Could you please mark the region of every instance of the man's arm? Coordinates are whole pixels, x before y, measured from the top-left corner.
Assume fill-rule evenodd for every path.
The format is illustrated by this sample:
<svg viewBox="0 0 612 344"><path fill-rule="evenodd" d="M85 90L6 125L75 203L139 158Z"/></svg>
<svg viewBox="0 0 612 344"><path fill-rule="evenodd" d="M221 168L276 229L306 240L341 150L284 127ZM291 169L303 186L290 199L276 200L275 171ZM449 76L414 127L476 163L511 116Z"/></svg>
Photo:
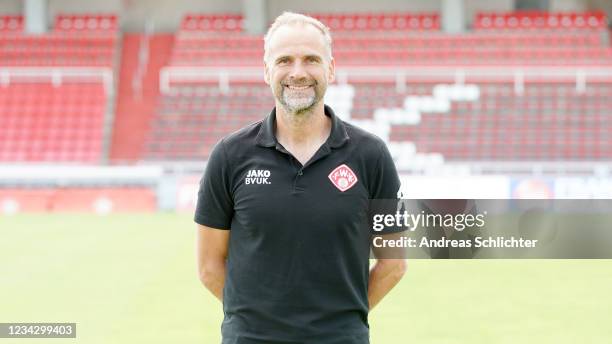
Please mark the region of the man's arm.
<svg viewBox="0 0 612 344"><path fill-rule="evenodd" d="M393 287L400 281L404 274L406 269L406 263L404 259L378 259L370 271L368 295L369 306L370 310L374 308Z"/></svg>
<svg viewBox="0 0 612 344"><path fill-rule="evenodd" d="M368 292L368 298L370 311L374 308L393 287L395 287L402 278L406 270L406 260L401 258L404 254L396 248L377 248L373 246L373 252L377 260L373 267L370 270ZM382 235L386 239L391 239L401 237L401 232L392 234Z"/></svg>
<svg viewBox="0 0 612 344"><path fill-rule="evenodd" d="M197 233L197 258L199 278L203 285L223 303L223 290L225 279L227 251L228 252L230 230L216 229L198 224Z"/></svg>

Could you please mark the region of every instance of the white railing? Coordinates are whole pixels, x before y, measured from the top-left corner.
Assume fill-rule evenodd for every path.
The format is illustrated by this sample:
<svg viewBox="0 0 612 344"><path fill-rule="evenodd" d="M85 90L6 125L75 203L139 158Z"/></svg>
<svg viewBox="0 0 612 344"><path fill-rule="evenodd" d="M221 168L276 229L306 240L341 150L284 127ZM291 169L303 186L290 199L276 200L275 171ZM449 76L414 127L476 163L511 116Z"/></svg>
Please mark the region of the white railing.
<svg viewBox="0 0 612 344"><path fill-rule="evenodd" d="M504 82L512 83L516 94L523 94L525 83L540 82L569 82L574 83L578 93L584 93L590 82L612 82L612 67L604 66L507 66L415 66L406 67L340 67L336 69L337 83L344 84L354 81L394 81L396 89L401 92L405 90L408 82L443 82L447 83ZM217 83L220 90L225 91L229 90L233 82L244 81L263 81L263 67L194 67L166 66L160 72L160 92L169 94L174 84L205 82L212 82Z"/></svg>
<svg viewBox="0 0 612 344"><path fill-rule="evenodd" d="M65 82L85 82L89 81L102 82L107 96L114 96L113 73L112 68L104 67L2 67L0 70L0 87L4 87L14 82L39 82L43 81L50 82L54 85L60 85Z"/></svg>

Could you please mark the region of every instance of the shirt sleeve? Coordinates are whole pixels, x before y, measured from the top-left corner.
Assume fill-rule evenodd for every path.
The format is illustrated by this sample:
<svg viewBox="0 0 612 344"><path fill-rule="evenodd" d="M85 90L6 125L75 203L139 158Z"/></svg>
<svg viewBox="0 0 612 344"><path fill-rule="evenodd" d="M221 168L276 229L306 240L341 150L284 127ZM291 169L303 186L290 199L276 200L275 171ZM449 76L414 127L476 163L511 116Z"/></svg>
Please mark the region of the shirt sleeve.
<svg viewBox="0 0 612 344"><path fill-rule="evenodd" d="M233 198L231 192L231 186L229 164L224 146L224 142L222 139L213 149L210 156L203 176L200 182L200 187L198 193L198 197L194 219L196 223L212 228L229 230L230 228L234 209Z"/></svg>
<svg viewBox="0 0 612 344"><path fill-rule="evenodd" d="M393 160L389 151L385 144L381 144L380 153L374 172L372 181L370 184L370 199L397 199L400 188L400 179Z"/></svg>
<svg viewBox="0 0 612 344"><path fill-rule="evenodd" d="M397 225L378 227L376 230L374 225L375 217L378 217L390 214L395 215L398 210L399 203L398 200L400 197L399 193L401 184L399 176L393 160L386 145L381 143L378 158L372 174L372 180L370 184L370 197L369 216L371 223L372 233L378 235L404 231L406 229Z"/></svg>

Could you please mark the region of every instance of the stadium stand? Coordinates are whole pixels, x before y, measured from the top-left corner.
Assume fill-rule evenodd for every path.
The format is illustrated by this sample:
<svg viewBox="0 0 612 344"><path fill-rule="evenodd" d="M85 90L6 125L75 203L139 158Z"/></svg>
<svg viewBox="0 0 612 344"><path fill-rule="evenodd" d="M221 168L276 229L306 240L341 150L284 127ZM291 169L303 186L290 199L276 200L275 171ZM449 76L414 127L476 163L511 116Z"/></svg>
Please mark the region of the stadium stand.
<svg viewBox="0 0 612 344"><path fill-rule="evenodd" d="M23 33L23 24L20 20L18 25L5 24L5 27L18 27L18 29L0 30L0 65L5 66L62 66L113 67L118 37L118 30L116 24L116 16L112 15L86 16L75 16L59 15L51 32L43 35L30 35ZM11 21L4 18L3 23L10 23Z"/></svg>
<svg viewBox="0 0 612 344"><path fill-rule="evenodd" d="M377 133L389 142L391 147L424 156L431 161L586 160L611 159L610 138L612 134L612 122L606 119L606 113L612 106L608 98L612 85L605 83L591 83L580 93L575 83L551 80L546 83L525 83L520 95L511 81L478 80L469 85L470 92L478 96L464 99L441 98L435 94L441 85L425 79L399 90L392 79L365 81L352 80L348 83L355 91L347 118ZM450 35L439 32L439 17L435 14L315 14L334 31L334 55L338 67L380 66L385 67L438 66L448 67L511 66L558 67L611 66L612 50L608 44L607 19L602 12L568 13L521 12L505 14L478 13L473 33ZM177 83L163 96L148 139L145 158L156 160L170 159L197 160L206 156L215 142L226 133L263 117L272 106L269 90L264 84L237 82L223 92L217 84ZM236 29L242 18L234 16L200 16L191 14L184 19L182 28L176 35L169 67L208 67L261 66L263 37L242 35ZM419 109L407 109L407 103L416 96L431 104Z"/></svg>
<svg viewBox="0 0 612 344"><path fill-rule="evenodd" d="M61 14L55 17L54 31L69 33L87 33L89 34L94 32L103 33L116 32L118 29L118 19L116 15L91 14L89 15L75 15Z"/></svg>
<svg viewBox="0 0 612 344"><path fill-rule="evenodd" d="M23 16L1 15L0 18L0 33L15 32L21 32L23 29L24 19L23 21Z"/></svg>
<svg viewBox="0 0 612 344"><path fill-rule="evenodd" d="M334 33L334 54L338 64L355 66L372 65L420 65L424 64L455 65L551 65L609 64L612 57L612 50L607 46L606 17L601 12L578 14L541 14L529 12L524 14L479 14L475 23L476 32L460 35L449 35L440 32L440 20L438 14L314 14L329 25ZM183 66L261 66L262 37L241 35L238 30L242 22L241 16L223 15L189 15L184 18L180 32L177 32L170 65ZM553 22L559 20L560 25L541 30L541 21ZM528 32L510 29L531 28ZM512 25L517 20L522 26ZM493 27L489 22L496 23Z"/></svg>
<svg viewBox="0 0 612 344"><path fill-rule="evenodd" d="M312 16L318 19L328 26L333 32L341 34L345 32L351 33L357 31L360 33L367 32L383 32L386 34L400 33L410 31L421 31L440 30L440 16L436 13L422 13L418 14L406 13L353 13L331 14L312 14Z"/></svg>
<svg viewBox="0 0 612 344"><path fill-rule="evenodd" d="M275 105L269 95L269 88L264 84L238 84L232 87L229 93L222 93L216 84L208 85L179 87L171 94L162 95L159 109L152 126L151 132L146 148L145 158L152 160L176 159L195 160L199 157L207 157L212 147L221 137L246 125L261 119Z"/></svg>
<svg viewBox="0 0 612 344"><path fill-rule="evenodd" d="M101 83L65 83L55 86L49 83L16 83L6 87L0 87L0 155L0 161L20 161L24 162L47 161L76 161L94 163L102 159L102 130L106 105L105 92Z"/></svg>
<svg viewBox="0 0 612 344"><path fill-rule="evenodd" d="M382 13L351 13L335 14L319 13L321 14L310 14L329 26L334 32L353 31L378 31L387 34L394 31L409 31L440 30L440 19L438 13L426 13L420 14L402 13L398 14ZM243 28L243 17L239 14L187 14L183 19L180 27L180 31L185 32L235 32L239 33Z"/></svg>
<svg viewBox="0 0 612 344"><path fill-rule="evenodd" d="M518 11L520 12L502 13L478 13L475 18L474 27L475 30L531 30L580 30L584 29L591 30L605 30L607 27L607 18L604 12L600 11L586 12L562 12L526 11Z"/></svg>
<svg viewBox="0 0 612 344"><path fill-rule="evenodd" d="M436 84L428 81L399 90L386 80L365 81L350 81L355 93L347 118L373 128L372 121L388 118L389 128L376 131L391 143L410 142L416 153L439 154L446 160L579 159L606 159L611 154L606 148L609 125L601 118L610 105L606 97L608 84L590 84L583 93L576 92L576 86L567 82L546 84L543 89L559 91L545 94L526 83L522 96L516 97L512 83L478 81L479 98L468 101L451 101L446 111L430 113L426 110L402 119L407 99L414 96L432 97ZM474 20L474 32L458 35L440 33L440 19L437 13L369 13L314 14L334 31L334 53L338 66L349 67L375 66L398 67L425 66L609 66L612 62L612 50L608 44L607 19L603 12L567 13L516 12L512 13L479 13ZM4 161L70 161L97 162L104 158L102 129L108 99L102 84L89 81L84 83L22 82L12 81L0 88L1 121L6 127L0 157ZM147 136L143 151L135 148L134 140L121 140L134 133L130 120L120 126L114 142L125 141L113 155L134 160L198 160L207 155L212 145L224 134L263 117L273 104L265 84L242 80L223 91L217 83L174 84L171 92L159 96L158 107L149 126L139 122L139 137ZM114 15L59 15L55 18L52 32L42 36L23 35L23 17L5 16L0 18L0 62L3 66L116 67L119 18ZM171 49L168 67L210 67L261 66L263 37L242 34L243 18L238 14L190 14L186 15L174 37L174 46L164 43L160 49ZM566 104L549 114L545 103ZM87 143L79 143L80 136L91 138ZM127 113L134 107L119 105ZM37 129L49 125L50 133ZM147 75L147 84L157 80ZM153 50L152 55L161 56L160 51Z"/></svg>
<svg viewBox="0 0 612 344"><path fill-rule="evenodd" d="M237 14L187 14L183 19L180 26L180 31L183 32L222 32L226 33L231 32L235 32L240 33L243 28L243 19L241 15Z"/></svg>
<svg viewBox="0 0 612 344"><path fill-rule="evenodd" d="M266 116L274 104L269 87L261 81L263 37L244 34L244 17L233 13L205 14L187 13L175 33L120 32L119 18L113 14L58 14L47 34L25 35L23 16L0 15L0 158L3 176L0 192L0 212L10 214L25 211L84 211L102 214L118 211L150 211L173 208L175 202L191 212L203 161L220 137ZM384 138L402 174L503 174L528 175L573 173L588 176L609 173L606 165L612 158L612 98L612 49L606 14L596 12L541 12L477 13L469 33L444 34L439 13L318 13L314 15L332 28L338 81L329 87L326 99L339 116Z"/></svg>
<svg viewBox="0 0 612 344"><path fill-rule="evenodd" d="M576 94L575 85L556 83L527 85L523 96L516 97L511 84L483 84L479 85L481 95L479 101L469 102L452 102L449 111L422 113L420 122L416 125L392 125L389 140L393 142L411 141L415 144L420 153L441 153L446 160L501 160L505 161L562 160L566 161L585 160L595 161L612 158L612 121L607 115L607 111L612 105L608 96L612 90L612 85L607 84L591 85L583 95ZM357 88L358 98L368 99L369 89ZM371 107L377 107L379 99L373 98Z"/></svg>
<svg viewBox="0 0 612 344"><path fill-rule="evenodd" d="M30 35L23 32L23 17L2 17L0 28L0 60L2 79L0 90L0 120L2 128L0 143L0 161L56 161L98 163L104 159L103 134L106 114L109 108L110 80L103 80L107 76L111 79L115 63L118 37L117 17L113 15L59 15L50 33L39 35ZM96 78L91 76L99 74Z"/></svg>
<svg viewBox="0 0 612 344"><path fill-rule="evenodd" d="M142 158L146 139L154 115L158 106L160 69L168 62L174 39L173 34L160 34L148 35L136 33L127 33L123 36L122 45L121 64L119 72L119 78L112 143L109 159L112 163L122 163L136 161ZM143 61L142 57L146 55L141 53L145 49L154 52Z"/></svg>

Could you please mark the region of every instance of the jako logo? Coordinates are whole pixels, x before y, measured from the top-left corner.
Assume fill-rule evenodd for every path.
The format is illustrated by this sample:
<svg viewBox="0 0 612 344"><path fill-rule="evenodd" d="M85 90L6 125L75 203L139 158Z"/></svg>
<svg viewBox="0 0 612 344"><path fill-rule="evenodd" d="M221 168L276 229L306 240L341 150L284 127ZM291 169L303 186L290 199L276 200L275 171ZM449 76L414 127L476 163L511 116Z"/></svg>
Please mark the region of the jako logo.
<svg viewBox="0 0 612 344"><path fill-rule="evenodd" d="M264 184L272 184L269 180L271 174L269 170L259 170L251 169L253 170L249 170L245 179L245 183L246 185L257 184L259 185Z"/></svg>
<svg viewBox="0 0 612 344"><path fill-rule="evenodd" d="M347 165L343 164L334 169L328 176L333 185L337 188L342 192L346 191L352 187L356 184L358 180L356 175Z"/></svg>

